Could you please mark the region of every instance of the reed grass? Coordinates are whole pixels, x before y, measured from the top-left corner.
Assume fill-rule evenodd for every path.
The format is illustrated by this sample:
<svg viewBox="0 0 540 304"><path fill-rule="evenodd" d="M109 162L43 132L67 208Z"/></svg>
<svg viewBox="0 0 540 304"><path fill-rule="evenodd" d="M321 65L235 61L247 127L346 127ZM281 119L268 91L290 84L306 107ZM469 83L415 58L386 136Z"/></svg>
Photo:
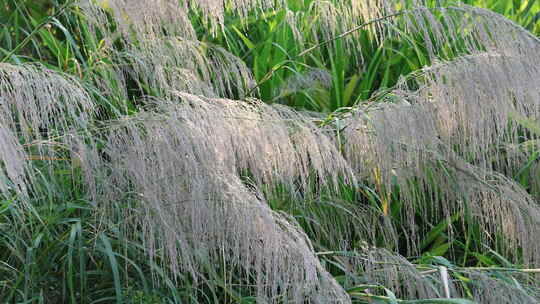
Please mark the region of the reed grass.
<svg viewBox="0 0 540 304"><path fill-rule="evenodd" d="M0 6L0 187L0 302L14 303L539 303L540 232L538 123L540 114L538 17L540 8L534 1L487 1L370 0L362 1L238 0L232 1L142 0L48 0L43 2L7 0Z"/></svg>

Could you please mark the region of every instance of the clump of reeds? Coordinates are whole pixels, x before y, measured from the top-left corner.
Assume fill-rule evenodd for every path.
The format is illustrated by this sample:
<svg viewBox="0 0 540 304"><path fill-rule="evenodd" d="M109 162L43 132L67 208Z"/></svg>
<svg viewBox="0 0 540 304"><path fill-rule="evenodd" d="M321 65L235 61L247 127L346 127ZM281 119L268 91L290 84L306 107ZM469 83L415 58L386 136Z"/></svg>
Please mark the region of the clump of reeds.
<svg viewBox="0 0 540 304"><path fill-rule="evenodd" d="M54 171L56 161L74 160L84 170L88 191L106 221L115 218L119 202L125 203L120 228L128 240L143 242L150 260L164 265L172 278L179 279L187 272L194 284L214 282L216 264L231 278L228 286L243 285L261 303L351 303L350 297L320 260L308 233L325 235L318 245L350 250L358 240L416 255L423 228L416 218L418 213L434 217L434 221L465 214L478 222L482 241L510 255L517 264L536 265L540 262L540 209L535 198L503 174L519 170L530 154L509 159L506 147L536 138L516 123L514 117L538 118L538 41L518 26L488 11L467 6L427 7L420 1L335 1L314 1L310 7L321 19L312 29L315 43L327 43L342 31L342 38L354 38L356 19L381 19L371 29L379 37L392 34L392 27L404 22L407 32L421 36L433 64L386 93L384 101L357 106L336 128L301 112L281 105L270 106L247 96L257 88L245 62L223 49L199 40L189 16L199 15L215 30L223 26L227 11L243 17L252 11L277 8L281 1L154 1L124 0L101 2L87 1L80 5L91 23L94 36L105 40L103 53L111 56L114 84L95 77L95 83L101 90L119 91L122 98L133 95L142 106L136 115L115 117L99 126L93 119L97 107L87 91L73 78L40 67L0 64L0 191L7 196L14 193L25 197L41 169ZM440 283L432 277L424 277L409 260L383 249L368 249L363 259L348 261L349 271L362 276L371 283L383 285L405 298L432 298L440 296ZM350 205L339 203L338 195L353 187L353 201L360 181L375 187L381 206ZM297 218L272 209L270 201L286 194L305 205L296 208L309 214ZM304 89L329 79L327 73L312 69L312 73L293 79L284 90ZM287 21L299 41L304 41L293 12L288 12ZM394 201L399 201L401 226L397 227L390 219ZM529 295L506 286L516 301L530 301ZM482 302L494 301L491 294L481 295L474 291L473 297ZM131 80L138 85L136 94L127 86ZM399 248L401 233L408 248ZM346 40L355 51L354 39ZM299 218L308 223L303 231ZM499 281L484 279L498 286Z"/></svg>
<svg viewBox="0 0 540 304"><path fill-rule="evenodd" d="M166 257L165 261L174 277L187 270L195 280L207 278L205 263L222 263L232 270L236 269L255 285L254 290L260 301L273 302L276 297L285 296L299 303L307 298L319 301L349 302L348 297L317 260L308 239L291 218L271 210L260 193L247 187L241 180L243 172L249 172L255 189L276 183L287 185L294 191L306 190L309 176L315 175L319 183L337 183L338 173L348 174L346 163L334 161L340 156L332 142L312 126L302 124L298 115L289 110L272 108L259 103L242 104L235 101L215 99L206 100L189 94L178 94L184 103L174 105L160 100L153 110L118 122L109 136L104 151L110 160L91 165L98 170L108 169L109 177L97 171L95 177L108 179L97 199L103 203L130 200L134 211L125 216L131 218L126 227L140 227L151 258L162 252Z"/></svg>
<svg viewBox="0 0 540 304"><path fill-rule="evenodd" d="M513 182L494 172L493 169L505 170L499 163L498 149L505 143L515 142L517 136L512 126L503 126L501 121L508 121L508 116L514 111L533 113L522 101L520 110L512 100L499 98L500 105L489 105L497 99L476 103L473 110L453 111L448 115L447 109L462 103L467 107L469 99L463 95L452 97L451 93L461 94L447 86L444 98L431 99L437 92L428 95L426 87L423 92L428 100L418 97L417 92L396 92L402 100L400 104L387 104L362 111L350 118L350 123L344 133L346 138L345 153L359 174L376 185L382 185L383 195L388 195L394 185L400 188L399 198L404 205L404 216L411 230L410 235L414 240L416 223L414 215L419 209L440 216L449 217L453 214L467 210L483 224L486 238L499 233L506 235L510 248L523 248L524 257L528 264L535 265L539 260L538 240L528 238L536 236L540 225L537 205L532 197ZM471 114L477 111L483 111L476 120L472 117L462 120L455 117ZM454 135L448 135L449 127L460 132ZM469 90L469 96L473 96L473 90ZM439 115L446 115L444 121ZM453 142L466 139L466 142ZM437 85L444 85L442 80Z"/></svg>

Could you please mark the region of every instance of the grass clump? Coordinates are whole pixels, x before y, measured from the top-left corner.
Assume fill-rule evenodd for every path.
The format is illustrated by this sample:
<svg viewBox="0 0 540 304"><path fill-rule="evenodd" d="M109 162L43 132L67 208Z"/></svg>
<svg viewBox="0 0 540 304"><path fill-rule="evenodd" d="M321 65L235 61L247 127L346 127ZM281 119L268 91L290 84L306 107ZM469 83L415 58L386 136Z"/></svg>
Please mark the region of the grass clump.
<svg viewBox="0 0 540 304"><path fill-rule="evenodd" d="M538 282L540 259L540 215L538 183L538 138L539 100L536 63L540 56L536 13L540 8L533 2L446 1L396 0L343 1L252 0L232 1L49 0L42 3L7 0L0 8L2 18L0 78L0 300L11 303L495 303L535 303L540 301Z"/></svg>

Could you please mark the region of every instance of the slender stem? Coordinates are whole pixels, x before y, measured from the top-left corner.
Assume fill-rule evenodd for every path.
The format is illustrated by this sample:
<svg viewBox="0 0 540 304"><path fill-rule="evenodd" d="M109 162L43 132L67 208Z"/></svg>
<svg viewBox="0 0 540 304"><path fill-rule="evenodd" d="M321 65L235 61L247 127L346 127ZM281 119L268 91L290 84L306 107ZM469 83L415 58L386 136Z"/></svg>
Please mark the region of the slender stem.
<svg viewBox="0 0 540 304"><path fill-rule="evenodd" d="M269 71L264 75L260 82L258 82L255 86L250 89L246 95L247 96L249 96L256 90L264 83L270 79L274 73L283 67L288 63L292 61L293 60L289 60L282 62L275 66Z"/></svg>
<svg viewBox="0 0 540 304"><path fill-rule="evenodd" d="M299 58L303 57L314 50L330 43L345 37L370 25L376 23L402 15L420 9L416 9L399 11L395 13L380 17L361 24L327 40L321 42L303 51L286 62L281 63L277 66L271 69L268 73L264 75L260 82L250 89L246 95L249 96L264 83L270 79L275 72L284 67L287 62L291 62ZM441 9L438 7L431 10Z"/></svg>
<svg viewBox="0 0 540 304"><path fill-rule="evenodd" d="M449 283L448 269L447 268L443 266L439 266L439 271L441 278L442 284L443 282L444 292L445 298L451 298Z"/></svg>
<svg viewBox="0 0 540 304"><path fill-rule="evenodd" d="M402 15L411 11L412 10L405 10L403 11L397 12L393 14L388 15L375 19L369 21L359 25L344 32L339 35L319 43L303 51L296 56L298 57L302 57L314 50L335 41L345 37L355 32L360 30L365 27L378 22L398 16Z"/></svg>
<svg viewBox="0 0 540 304"><path fill-rule="evenodd" d="M70 6L73 1L74 0L69 0L62 6L61 6L59 10L52 15L48 17L31 32L22 42L17 45L14 49L4 56L0 63L4 63L8 61L8 60L28 43L32 38L35 35L44 27L49 24L52 20L58 17L63 14L64 11Z"/></svg>

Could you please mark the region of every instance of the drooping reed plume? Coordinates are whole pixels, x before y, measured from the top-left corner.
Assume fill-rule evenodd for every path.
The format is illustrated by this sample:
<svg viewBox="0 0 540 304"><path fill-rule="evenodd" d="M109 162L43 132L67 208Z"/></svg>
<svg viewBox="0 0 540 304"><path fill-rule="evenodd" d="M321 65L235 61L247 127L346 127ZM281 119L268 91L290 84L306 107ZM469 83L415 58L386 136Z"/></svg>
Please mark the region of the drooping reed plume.
<svg viewBox="0 0 540 304"><path fill-rule="evenodd" d="M346 155L360 174L376 183L381 183L387 186L398 185L400 189L400 199L405 203L411 236L415 235L415 224L414 214L418 209L418 202L426 201L426 211L430 210L448 217L469 207L485 228L484 234L487 238L500 234L506 235L511 248L523 248L525 262L531 265L537 265L539 261L538 240L533 239L539 229L538 206L534 199L513 182L494 172L515 172L524 165L529 156L508 157L508 148L535 137L523 137L523 130L512 118L516 116L538 117L537 69L534 63L538 57L539 44L535 39L511 24L493 25L492 28L499 36L482 33L486 24L475 24L481 36L475 42L482 42L489 51L459 58L448 62L439 63L423 70L414 86L410 87L405 81L388 95L389 103L358 109L346 131ZM490 14L472 9L470 13L484 17ZM507 40L496 38L506 35ZM511 36L513 43L506 42Z"/></svg>
<svg viewBox="0 0 540 304"><path fill-rule="evenodd" d="M352 259L352 264L361 269L368 283L387 287L401 297L411 299L439 298L443 289L440 284L440 280L430 275L423 274L411 263L407 259L403 257L383 249L370 249L358 257ZM455 295L455 288L453 285L449 287Z"/></svg>
<svg viewBox="0 0 540 304"><path fill-rule="evenodd" d="M90 121L95 113L96 107L89 95L75 79L66 75L61 75L39 66L28 65L16 66L8 64L0 64L0 127L2 146L0 174L3 178L0 184L4 194L9 190L13 190L18 194L23 195L27 194L29 179L36 173L30 169L33 160L49 162L62 157L62 152L70 151L70 143L75 132L83 132L90 127Z"/></svg>
<svg viewBox="0 0 540 304"><path fill-rule="evenodd" d="M517 283L511 284L500 278L495 275L489 275L481 272L469 271L464 273L470 279L472 283L470 288L472 292L474 301L481 303L499 303L503 304L518 303L533 304L538 302L538 295L528 290L523 286Z"/></svg>
<svg viewBox="0 0 540 304"><path fill-rule="evenodd" d="M118 122L107 141L105 152L110 160L93 166L99 170L107 169L109 182L97 197L102 203L131 200L135 212L125 218L134 218L127 227L141 227L151 258L159 252L164 254L171 273L176 276L185 271L196 280L207 280L203 263L224 263L228 269L239 272L242 277L254 284L254 291L260 302L276 302L280 295L299 303L307 299L316 302L349 303L349 298L318 261L309 240L291 218L271 210L260 192L248 188L241 180L243 172L249 172L255 189L276 183L284 184L294 191L307 190L309 177L316 177L320 183L337 183L340 173L345 179L350 171L331 140L312 126L303 125L299 115L288 109L276 109L257 102L247 104L221 99L205 99L192 95L179 93L182 103L174 104L154 99L153 112L142 113Z"/></svg>

